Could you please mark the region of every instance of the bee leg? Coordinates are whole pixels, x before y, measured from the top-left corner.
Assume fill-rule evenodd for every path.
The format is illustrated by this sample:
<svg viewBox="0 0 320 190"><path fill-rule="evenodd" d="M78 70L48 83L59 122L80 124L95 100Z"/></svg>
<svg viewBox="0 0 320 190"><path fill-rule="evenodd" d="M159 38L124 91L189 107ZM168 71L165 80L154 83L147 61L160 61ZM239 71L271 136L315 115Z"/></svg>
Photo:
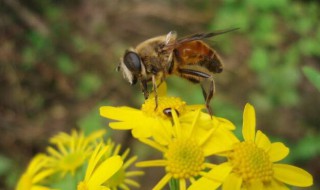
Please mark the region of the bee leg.
<svg viewBox="0 0 320 190"><path fill-rule="evenodd" d="M210 102L213 97L213 95L215 91L215 83L213 78L211 77L207 79L211 82L210 83L208 93L206 91L203 84L201 84L201 87L203 95L205 99L205 102L206 108L208 112L211 116L213 115L212 110L209 104L210 104Z"/></svg>
<svg viewBox="0 0 320 190"><path fill-rule="evenodd" d="M161 76L163 77L160 77L160 79L157 85L157 87L158 89L165 80L165 76Z"/></svg>
<svg viewBox="0 0 320 190"><path fill-rule="evenodd" d="M144 98L147 99L148 99L149 95L147 84L147 80L141 80L140 84L143 95L144 93Z"/></svg>
<svg viewBox="0 0 320 190"><path fill-rule="evenodd" d="M205 90L203 85L201 85L201 88L203 96L206 101L207 98L207 94Z"/></svg>
<svg viewBox="0 0 320 190"><path fill-rule="evenodd" d="M155 111L157 109L158 105L158 98L157 89L157 85L155 75L152 75L152 81L154 93L155 101Z"/></svg>
<svg viewBox="0 0 320 190"><path fill-rule="evenodd" d="M181 77L185 78L194 83L200 83L201 85L202 91L205 101L206 108L208 112L212 117L213 113L210 106L210 102L213 97L213 96L215 89L215 85L214 80L212 74L203 70L201 70L201 68L194 67L192 68L181 68L179 69L180 75ZM209 87L207 85L209 84L205 82L210 82Z"/></svg>

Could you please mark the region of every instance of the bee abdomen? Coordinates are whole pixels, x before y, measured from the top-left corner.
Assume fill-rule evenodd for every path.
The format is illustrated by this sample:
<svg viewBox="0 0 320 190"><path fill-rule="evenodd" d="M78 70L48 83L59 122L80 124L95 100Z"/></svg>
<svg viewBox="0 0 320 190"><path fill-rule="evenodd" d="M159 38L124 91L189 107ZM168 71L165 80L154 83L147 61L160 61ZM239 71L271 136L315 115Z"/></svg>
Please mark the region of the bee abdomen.
<svg viewBox="0 0 320 190"><path fill-rule="evenodd" d="M213 56L211 57L206 57L201 61L200 65L206 68L210 71L214 73L221 73L223 71L223 67L221 61L218 57L213 54Z"/></svg>

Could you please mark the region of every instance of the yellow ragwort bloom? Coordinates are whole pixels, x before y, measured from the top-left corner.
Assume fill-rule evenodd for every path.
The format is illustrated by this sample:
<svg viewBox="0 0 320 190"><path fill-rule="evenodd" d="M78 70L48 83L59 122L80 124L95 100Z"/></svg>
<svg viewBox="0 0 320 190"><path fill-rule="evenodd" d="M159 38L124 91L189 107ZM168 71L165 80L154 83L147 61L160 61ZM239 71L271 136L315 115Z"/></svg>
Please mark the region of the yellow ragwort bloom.
<svg viewBox="0 0 320 190"><path fill-rule="evenodd" d="M43 154L37 154L32 160L29 164L27 169L20 178L17 184L16 189L17 190L51 190L51 188L46 187L42 185L41 185L46 178L50 176L55 172L54 169L51 169L47 168L47 164L48 160L47 161L47 156Z"/></svg>
<svg viewBox="0 0 320 190"><path fill-rule="evenodd" d="M107 132L104 130L100 130L93 133L86 137L82 132L78 132L74 129L70 135L66 133L62 132L55 136L50 139L51 143L57 147L55 149L50 145L47 149L48 155L49 153L48 160L48 165L52 168L56 169L57 171L62 173L63 177L67 172L71 172L72 176L74 174L77 168L81 167L92 152L94 148L94 144Z"/></svg>
<svg viewBox="0 0 320 190"><path fill-rule="evenodd" d="M158 107L156 108L154 95L152 95L147 99L141 107L141 109L137 109L125 106L121 107L104 106L100 108L100 115L107 118L112 120L116 120L116 122L110 122L109 126L113 129L124 130L131 130L132 134L135 138L147 138L153 136L153 128L157 128L166 125L171 125L172 116L170 110L173 109L181 116L193 110L205 107L202 105L188 105L178 97L166 97L166 86L163 82L158 89Z"/></svg>
<svg viewBox="0 0 320 190"><path fill-rule="evenodd" d="M123 164L122 158L119 156L112 156L105 159L104 158L109 155L109 152L110 146L106 146L102 143L101 143L96 146L96 147L90 158L86 171L86 173L83 181L79 182L78 185L77 190L110 190L110 188L105 185L104 185L114 174L120 170Z"/></svg>
<svg viewBox="0 0 320 190"><path fill-rule="evenodd" d="M127 158L131 150L127 149L126 149L124 153L120 156L124 162L123 166L106 182L107 186L112 190L117 190L119 189L128 190L131 188L128 186L132 186L138 188L140 187L140 184L133 180L132 177L140 176L144 174L144 172L142 171L127 171L132 164L137 160L137 156L134 156L128 159ZM119 154L121 147L122 146L118 145L117 145L113 151L113 156L117 155L121 155Z"/></svg>
<svg viewBox="0 0 320 190"><path fill-rule="evenodd" d="M206 177L201 178L190 187L190 190L211 190L218 187L218 181L223 182L222 190L253 190L257 189L264 190L284 190L289 188L284 184L301 187L311 186L313 183L313 178L309 173L302 169L291 165L275 163L285 158L289 154L289 150L282 142L271 143L268 137L259 130L256 132L255 112L254 107L248 104L244 108L242 133L244 138L244 141L235 140L232 146L232 150L224 154L227 157L228 161L219 165L207 173ZM213 180L217 181L214 184Z"/></svg>
<svg viewBox="0 0 320 190"><path fill-rule="evenodd" d="M155 134L152 139L144 138L140 138L139 140L148 145L163 153L163 159L140 162L136 164L139 167L164 167L166 172L165 176L163 177L153 189L158 190L162 189L171 179L175 179L179 184L180 190L185 190L187 187L187 181L195 182L195 178L206 174L205 170L213 168L215 165L206 162L206 158L218 151L227 151L226 147L230 147L230 143L234 142L228 138L235 138L232 133L221 125L213 126L205 128L199 126L199 123L205 122L205 118L211 122L211 117L203 115L199 108L197 111L188 113L185 117L192 118L192 122L181 122L178 117L175 110L172 110L172 114L174 125L160 127L155 129Z"/></svg>

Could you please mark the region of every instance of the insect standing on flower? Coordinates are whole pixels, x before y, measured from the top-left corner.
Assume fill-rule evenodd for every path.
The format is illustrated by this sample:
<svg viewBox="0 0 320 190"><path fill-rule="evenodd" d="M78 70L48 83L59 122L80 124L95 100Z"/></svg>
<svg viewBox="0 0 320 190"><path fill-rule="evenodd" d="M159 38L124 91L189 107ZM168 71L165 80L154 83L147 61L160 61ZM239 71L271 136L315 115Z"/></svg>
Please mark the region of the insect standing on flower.
<svg viewBox="0 0 320 190"><path fill-rule="evenodd" d="M203 39L212 37L218 35L236 30L237 29L231 29L206 33L199 33L178 39L176 32L172 31L165 35L152 38L145 41L136 46L136 48L131 48L126 51L117 69L122 71L124 77L132 85L139 83L146 100L149 96L148 83L152 83L155 96L156 105L155 110L158 104L157 95L157 86L163 82L168 75L175 75L184 78L194 83L200 83L208 112L212 115L212 113L209 105L215 90L215 85L213 75L217 73L221 73L223 69L222 61L216 51L203 41Z"/></svg>

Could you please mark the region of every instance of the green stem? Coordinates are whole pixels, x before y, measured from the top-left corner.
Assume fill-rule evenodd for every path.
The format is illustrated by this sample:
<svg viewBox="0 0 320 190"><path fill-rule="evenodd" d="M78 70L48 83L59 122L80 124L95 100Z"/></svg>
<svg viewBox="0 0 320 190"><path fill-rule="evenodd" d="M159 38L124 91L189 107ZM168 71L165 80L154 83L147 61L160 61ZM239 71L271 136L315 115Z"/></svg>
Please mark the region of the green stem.
<svg viewBox="0 0 320 190"><path fill-rule="evenodd" d="M177 179L173 179L173 177L169 182L169 184L170 190L179 190L179 183Z"/></svg>

